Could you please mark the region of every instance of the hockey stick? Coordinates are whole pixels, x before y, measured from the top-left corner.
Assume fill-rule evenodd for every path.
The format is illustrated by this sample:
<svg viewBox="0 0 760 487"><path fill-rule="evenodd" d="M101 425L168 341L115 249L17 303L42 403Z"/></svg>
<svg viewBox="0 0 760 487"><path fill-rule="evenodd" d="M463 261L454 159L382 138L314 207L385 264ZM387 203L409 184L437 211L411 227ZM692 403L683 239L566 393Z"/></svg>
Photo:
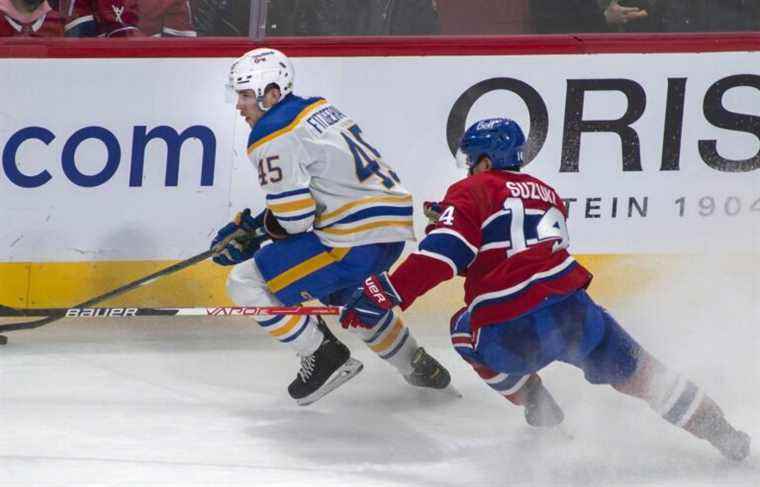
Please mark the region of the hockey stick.
<svg viewBox="0 0 760 487"><path fill-rule="evenodd" d="M187 259L167 267L149 275L133 281L113 290L90 299L71 308L87 308L130 291L164 277L199 263L220 252L233 240L245 241L264 235L263 229L257 229L252 233L241 228L228 236L212 248ZM60 314L47 314L46 317L38 320L0 325L0 333L10 331L32 329L40 327L56 321L66 316L66 313ZM41 315L7 315L5 316L39 316ZM0 345L8 340L0 337ZM3 306L2 309L14 309Z"/></svg>
<svg viewBox="0 0 760 487"><path fill-rule="evenodd" d="M179 271L205 260L214 254L215 250L211 249L199 254L124 285L118 288L90 299L73 307L76 308L86 308L120 295L161 278ZM40 327L58 320L66 316L64 312L59 314L45 314L42 319L27 322L15 323L0 325L0 332L31 329ZM40 316L39 314L35 315L22 314L17 316ZM11 308L3 307L3 309L13 309ZM5 316L14 316L6 314Z"/></svg>
<svg viewBox="0 0 760 487"><path fill-rule="evenodd" d="M55 316L59 318L119 318L169 316L222 317L237 316L280 315L339 315L341 307L326 306L256 307L219 307L197 308L147 308L125 307L100 307L96 308L84 307L62 308L36 308L18 309L0 305L0 317L14 317Z"/></svg>

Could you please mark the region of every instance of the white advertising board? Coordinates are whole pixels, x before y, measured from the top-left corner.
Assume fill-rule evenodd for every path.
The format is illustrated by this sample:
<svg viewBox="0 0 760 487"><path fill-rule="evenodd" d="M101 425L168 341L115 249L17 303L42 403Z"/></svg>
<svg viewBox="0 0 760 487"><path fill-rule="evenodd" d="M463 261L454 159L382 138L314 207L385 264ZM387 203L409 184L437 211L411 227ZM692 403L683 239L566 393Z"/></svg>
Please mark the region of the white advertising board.
<svg viewBox="0 0 760 487"><path fill-rule="evenodd" d="M516 119L530 136L529 163L525 170L547 180L570 203L571 250L577 253L661 253L756 252L760 245L760 53L709 53L701 54L598 54L594 55L296 58L296 94L325 96L357 121L369 141L383 153L417 201L441 198L447 186L464 175L455 167L450 148L465 126L482 117L505 116ZM219 227L243 207L261 208L263 200L254 169L244 156L248 130L224 97L224 83L231 59L130 59L0 60L0 157L0 262L33 262L177 259L201 252ZM423 215L417 212L417 231L424 227Z"/></svg>

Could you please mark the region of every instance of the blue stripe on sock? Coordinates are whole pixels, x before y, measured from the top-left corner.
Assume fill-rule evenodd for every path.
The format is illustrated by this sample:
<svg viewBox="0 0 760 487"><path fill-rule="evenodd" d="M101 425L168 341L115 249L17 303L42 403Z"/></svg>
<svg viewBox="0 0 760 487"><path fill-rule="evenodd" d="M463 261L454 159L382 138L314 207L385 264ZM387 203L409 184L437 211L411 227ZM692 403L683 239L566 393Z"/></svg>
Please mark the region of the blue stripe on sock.
<svg viewBox="0 0 760 487"><path fill-rule="evenodd" d="M382 359L387 360L393 357L402 347L408 339L410 334L409 330L407 327L404 332L403 336L396 347L387 354L379 355Z"/></svg>
<svg viewBox="0 0 760 487"><path fill-rule="evenodd" d="M390 324L395 316L393 312L389 312L386 316L387 316L386 320L378 329L369 339L364 339L365 343L370 343L376 339Z"/></svg>
<svg viewBox="0 0 760 487"><path fill-rule="evenodd" d="M690 407L696 396L698 391L697 386L689 380L684 391L680 396L674 405L667 413L663 415L664 419L673 424L677 424Z"/></svg>
<svg viewBox="0 0 760 487"><path fill-rule="evenodd" d="M277 323L283 319L286 318L286 315L281 315L268 320L256 320L259 324L260 326L265 327L269 327Z"/></svg>
<svg viewBox="0 0 760 487"><path fill-rule="evenodd" d="M307 327L310 321L311 320L307 318L303 324L298 330L298 331L289 337L280 341L283 343L288 343L296 339Z"/></svg>

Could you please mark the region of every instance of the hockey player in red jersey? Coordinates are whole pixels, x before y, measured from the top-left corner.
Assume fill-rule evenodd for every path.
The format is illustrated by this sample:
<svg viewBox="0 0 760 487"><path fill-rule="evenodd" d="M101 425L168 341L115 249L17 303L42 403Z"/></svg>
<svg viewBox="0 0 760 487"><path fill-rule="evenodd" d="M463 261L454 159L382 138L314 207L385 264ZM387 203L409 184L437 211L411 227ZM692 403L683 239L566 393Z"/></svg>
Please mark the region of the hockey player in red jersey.
<svg viewBox="0 0 760 487"><path fill-rule="evenodd" d="M64 23L60 14L46 0L0 0L0 37L62 37Z"/></svg>
<svg viewBox="0 0 760 487"><path fill-rule="evenodd" d="M435 217L417 251L408 257L391 276L386 273L369 277L340 316L344 327L372 327L380 316L397 305L406 310L417 298L440 283L458 275L465 276L465 306L451 319L451 339L455 348L489 386L515 404L523 406L527 422L534 426L555 426L564 420L563 412L539 378L538 371L555 360L580 367L591 384L608 384L618 391L645 401L665 420L710 443L729 459L739 461L749 456L750 436L731 427L718 405L694 383L667 368L632 339L607 311L595 303L585 291L593 276L568 253L567 209L558 194L543 181L520 172L525 136L513 120L498 118L479 121L468 129L461 140L458 159L469 168L469 177L451 186L442 202L426 205L426 213Z"/></svg>
<svg viewBox="0 0 760 487"><path fill-rule="evenodd" d="M197 33L192 23L192 18L189 0L138 0L138 10L140 18L138 25L141 31L149 36L162 37L196 37Z"/></svg>
<svg viewBox="0 0 760 487"><path fill-rule="evenodd" d="M137 28L138 14L136 0L62 0L59 7L66 19L65 33L66 37L141 37L145 35Z"/></svg>

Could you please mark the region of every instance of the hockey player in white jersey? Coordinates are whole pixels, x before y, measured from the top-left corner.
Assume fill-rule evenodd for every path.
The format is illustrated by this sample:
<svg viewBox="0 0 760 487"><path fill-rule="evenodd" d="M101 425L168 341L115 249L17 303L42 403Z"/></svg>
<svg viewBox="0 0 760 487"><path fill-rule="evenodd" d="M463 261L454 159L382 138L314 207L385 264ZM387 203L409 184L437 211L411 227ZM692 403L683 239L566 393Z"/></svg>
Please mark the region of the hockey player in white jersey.
<svg viewBox="0 0 760 487"><path fill-rule="evenodd" d="M366 276L387 270L400 255L407 240L414 240L412 198L394 172L383 162L380 153L365 140L362 132L352 119L323 98L301 98L293 94L294 72L290 59L276 49L260 48L247 53L232 64L228 87L237 98L236 108L252 128L247 153L258 172L259 182L266 195L266 209L255 216L247 208L217 234L212 246L242 228L252 234L262 228L273 244L261 246L264 237L234 240L213 260L222 265L235 265L227 281L228 294L237 304L248 306L292 306L314 298L331 305L343 305ZM301 369L287 390L300 405L310 404L356 375L363 367L317 316L265 316L258 322L274 338L291 347L301 359ZM390 311L373 329L359 331L364 342L380 357L395 367L411 385L444 389L450 382L449 372L419 345L399 316Z"/></svg>

